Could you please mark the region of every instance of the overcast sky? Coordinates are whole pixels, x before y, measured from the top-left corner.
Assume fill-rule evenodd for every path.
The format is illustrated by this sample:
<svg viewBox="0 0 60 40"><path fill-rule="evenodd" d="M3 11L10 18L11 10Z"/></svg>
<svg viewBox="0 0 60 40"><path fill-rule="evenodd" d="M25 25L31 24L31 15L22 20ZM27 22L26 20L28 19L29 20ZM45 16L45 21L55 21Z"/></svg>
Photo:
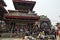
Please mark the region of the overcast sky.
<svg viewBox="0 0 60 40"><path fill-rule="evenodd" d="M54 26L56 24L54 23L60 22L60 17L59 19L60 11L60 0L32 0L37 2L36 3L36 4L34 8L34 12L35 10L37 14L40 15L45 15L49 18L50 18L51 21ZM8 10L11 9L12 10L13 9L14 11L14 7L12 1L13 0L3 0L5 1L7 5L6 9Z"/></svg>

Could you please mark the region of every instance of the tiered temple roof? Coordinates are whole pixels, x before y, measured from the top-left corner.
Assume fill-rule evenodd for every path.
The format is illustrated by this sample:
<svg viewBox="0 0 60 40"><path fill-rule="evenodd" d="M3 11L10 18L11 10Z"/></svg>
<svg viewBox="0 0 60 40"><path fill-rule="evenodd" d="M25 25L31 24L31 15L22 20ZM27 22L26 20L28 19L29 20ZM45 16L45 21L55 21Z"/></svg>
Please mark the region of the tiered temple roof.
<svg viewBox="0 0 60 40"><path fill-rule="evenodd" d="M0 6L0 13L7 13L6 9L5 8Z"/></svg>
<svg viewBox="0 0 60 40"><path fill-rule="evenodd" d="M0 0L0 19L2 19L4 15L4 13L7 13L6 9L3 7L6 6L5 2L2 0Z"/></svg>
<svg viewBox="0 0 60 40"><path fill-rule="evenodd" d="M31 1L19 0L13 0L13 3L16 10L27 11L25 12L32 11L36 2L35 1Z"/></svg>
<svg viewBox="0 0 60 40"><path fill-rule="evenodd" d="M33 15L33 13L30 13L29 15L29 11L31 11L32 12L35 4L36 2L35 1L31 1L19 0L13 0L13 3L16 10L9 10L9 14L6 14L5 18L7 19L11 18L9 19L16 19L14 18L19 19L27 19L28 20L29 19L34 20L38 20L40 17L37 15Z"/></svg>
<svg viewBox="0 0 60 40"><path fill-rule="evenodd" d="M2 0L0 0L0 16L2 12L3 13L6 13L7 12L5 8L3 7L6 6L5 2Z"/></svg>
<svg viewBox="0 0 60 40"><path fill-rule="evenodd" d="M20 13L19 10L9 10L8 9L9 13L8 15L7 13L5 17L8 19L9 18L13 18L11 19L16 18L21 19L19 18L23 19L26 19L37 20L40 18L38 17L40 16L31 14L27 13L29 14L25 13Z"/></svg>
<svg viewBox="0 0 60 40"><path fill-rule="evenodd" d="M0 6L7 6L4 1L5 0L0 0Z"/></svg>

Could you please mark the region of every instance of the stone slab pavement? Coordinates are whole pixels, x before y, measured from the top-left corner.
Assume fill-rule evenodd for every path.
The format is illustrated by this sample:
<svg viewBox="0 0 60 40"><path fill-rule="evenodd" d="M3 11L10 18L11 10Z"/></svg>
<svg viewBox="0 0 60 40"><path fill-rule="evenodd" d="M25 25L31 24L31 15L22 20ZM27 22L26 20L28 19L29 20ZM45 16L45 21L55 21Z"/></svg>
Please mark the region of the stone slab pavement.
<svg viewBox="0 0 60 40"><path fill-rule="evenodd" d="M0 40L24 40L21 38L0 38Z"/></svg>

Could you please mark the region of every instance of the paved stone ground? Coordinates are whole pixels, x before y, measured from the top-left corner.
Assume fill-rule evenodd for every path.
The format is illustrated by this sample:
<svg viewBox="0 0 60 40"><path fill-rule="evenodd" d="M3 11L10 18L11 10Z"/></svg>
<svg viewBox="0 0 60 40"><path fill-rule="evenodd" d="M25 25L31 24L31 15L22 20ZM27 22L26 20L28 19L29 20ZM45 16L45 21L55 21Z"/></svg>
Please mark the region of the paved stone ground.
<svg viewBox="0 0 60 40"><path fill-rule="evenodd" d="M21 38L0 38L0 40L24 40Z"/></svg>
<svg viewBox="0 0 60 40"><path fill-rule="evenodd" d="M21 38L0 38L0 40L24 40ZM47 40L51 40L53 39L49 39ZM55 39L58 40L60 39ZM40 39L39 38L39 40L40 40Z"/></svg>
<svg viewBox="0 0 60 40"><path fill-rule="evenodd" d="M56 40L60 40L60 36L57 36Z"/></svg>
<svg viewBox="0 0 60 40"><path fill-rule="evenodd" d="M0 38L0 40L23 40L23 38ZM57 35L57 39L55 40L60 40L58 36ZM30 38L32 38L32 36L29 36ZM26 37L25 35L25 38L28 37L27 35ZM53 39L49 39L47 40L51 40ZM36 40L35 38L34 40ZM38 40L40 40L39 38Z"/></svg>

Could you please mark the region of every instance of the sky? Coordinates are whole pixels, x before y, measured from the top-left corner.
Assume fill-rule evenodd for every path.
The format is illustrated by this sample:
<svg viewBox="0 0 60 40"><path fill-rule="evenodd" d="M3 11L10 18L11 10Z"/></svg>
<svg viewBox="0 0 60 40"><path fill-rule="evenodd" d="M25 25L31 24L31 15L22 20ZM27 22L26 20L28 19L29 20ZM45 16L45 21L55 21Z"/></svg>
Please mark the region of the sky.
<svg viewBox="0 0 60 40"><path fill-rule="evenodd" d="M33 10L36 11L37 14L40 15L45 15L46 16L51 20L52 24L53 25L54 25L58 22L60 22L60 16L59 18L60 14L60 0L33 0L31 1L36 1L36 4ZM13 4L12 0L3 0L6 2L7 6L8 7L4 7L8 10L15 10Z"/></svg>

